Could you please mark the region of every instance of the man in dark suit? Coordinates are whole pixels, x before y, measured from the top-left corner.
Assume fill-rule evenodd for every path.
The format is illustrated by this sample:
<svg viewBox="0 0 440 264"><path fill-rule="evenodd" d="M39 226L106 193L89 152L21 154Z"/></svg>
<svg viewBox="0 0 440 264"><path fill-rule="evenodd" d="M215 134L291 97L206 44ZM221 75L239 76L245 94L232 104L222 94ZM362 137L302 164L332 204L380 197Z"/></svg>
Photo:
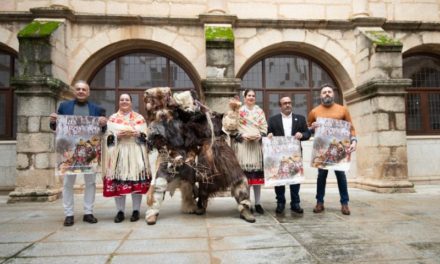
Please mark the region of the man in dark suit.
<svg viewBox="0 0 440 264"><path fill-rule="evenodd" d="M298 115L292 113L292 102L290 96L282 96L279 101L280 111L281 113L275 115L269 118L268 125L268 137L277 136L292 136L301 141L310 139L310 133L304 116ZM300 184L293 184L288 187L290 187L291 203L291 210L302 215L303 211L300 205L300 195L299 197ZM275 190L277 202L276 213L282 213L284 210L286 201L285 196L285 186L276 186Z"/></svg>
<svg viewBox="0 0 440 264"><path fill-rule="evenodd" d="M96 116L100 116L99 120L99 124L103 132L105 131L107 120L105 117L105 110L97 105L87 100L90 94L89 85L84 81L77 81L74 86L74 91L75 99L73 100L62 102L59 107L57 113L52 113L50 116L50 128L55 131L56 127L56 123L58 114L63 115ZM76 178L76 174L69 174L64 176L63 189L63 204L65 216L64 226L72 226L74 223L74 193L73 189ZM84 211L83 222L96 223L99 221L93 216L93 207L95 198L96 186L95 179L96 181L96 174L88 174L84 176L85 187L84 196Z"/></svg>

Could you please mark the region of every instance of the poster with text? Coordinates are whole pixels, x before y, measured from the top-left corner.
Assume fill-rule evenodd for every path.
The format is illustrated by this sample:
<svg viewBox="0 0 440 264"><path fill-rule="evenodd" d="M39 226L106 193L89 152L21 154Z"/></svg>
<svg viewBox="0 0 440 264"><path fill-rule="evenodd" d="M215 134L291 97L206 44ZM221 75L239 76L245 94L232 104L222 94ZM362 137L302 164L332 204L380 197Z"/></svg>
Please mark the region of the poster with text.
<svg viewBox="0 0 440 264"><path fill-rule="evenodd" d="M328 170L348 171L350 166L350 154L348 150L350 146L350 122L328 118L317 118L316 122L320 125L315 130L314 140L313 144L311 164L312 167Z"/></svg>
<svg viewBox="0 0 440 264"><path fill-rule="evenodd" d="M56 175L60 176L67 174L89 174L101 172L101 136L100 138L101 129L98 122L99 117L66 115L58 115L56 131L56 140L55 144L57 160L56 161Z"/></svg>
<svg viewBox="0 0 440 264"><path fill-rule="evenodd" d="M262 141L263 145L264 172L265 178L265 186L275 186L295 184L299 184L304 180L303 171L303 165L300 141L291 136L286 137L282 136L278 136L271 139L264 137Z"/></svg>

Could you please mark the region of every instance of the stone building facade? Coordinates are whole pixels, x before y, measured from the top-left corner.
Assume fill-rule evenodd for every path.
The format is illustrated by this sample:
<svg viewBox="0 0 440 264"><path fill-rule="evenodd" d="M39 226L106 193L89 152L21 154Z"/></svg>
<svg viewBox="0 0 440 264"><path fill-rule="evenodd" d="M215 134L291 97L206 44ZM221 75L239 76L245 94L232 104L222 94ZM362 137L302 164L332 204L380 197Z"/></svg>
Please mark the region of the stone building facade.
<svg viewBox="0 0 440 264"><path fill-rule="evenodd" d="M0 86L1 105L7 114L2 117L4 131L0 143L0 190L10 191L10 200L53 200L60 194L60 180L54 177L54 136L48 127L48 115L56 110L57 103L70 95L69 88L77 79L91 82L95 101L106 107L108 116L115 107L115 94L126 90L139 98L145 88L165 84L177 89L195 89L198 94L215 111L225 111L227 99L245 88L258 88L257 99L268 115L274 113L279 95L289 93L295 100L294 109L305 115L317 102L316 89L324 82L333 83L337 88L338 99L350 109L360 141L349 179L350 185L380 192L411 192L415 183L440 182L440 167L436 161L440 156L440 97L440 2L436 0L337 0L333 1L313 0L170 0L166 1L116 0L79 1L67 0L3 0L0 15L0 55L4 58L1 78L11 73ZM314 169L306 168L306 181L313 182L316 177ZM306 142L304 155L306 163L310 154L311 142ZM143 111L140 101L137 110Z"/></svg>

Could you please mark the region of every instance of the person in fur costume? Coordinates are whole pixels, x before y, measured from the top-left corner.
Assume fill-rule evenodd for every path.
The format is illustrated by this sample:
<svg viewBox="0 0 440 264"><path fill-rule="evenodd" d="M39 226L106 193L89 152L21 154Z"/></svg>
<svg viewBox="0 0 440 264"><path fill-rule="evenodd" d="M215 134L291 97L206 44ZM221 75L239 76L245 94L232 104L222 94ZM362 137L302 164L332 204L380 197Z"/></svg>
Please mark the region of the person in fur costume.
<svg viewBox="0 0 440 264"><path fill-rule="evenodd" d="M155 109L156 113L148 114L156 118L150 123L148 137L150 144L161 151L156 172L153 176L152 187L147 198L147 209L146 218L147 224L155 224L159 213L160 206L167 188L172 193L178 181L182 194L182 210L190 213L205 214L208 198L214 196L216 192L226 190L229 186L239 205L240 217L249 222L256 222L250 211L250 203L246 179L232 151L223 138L215 136L221 133L221 125L222 115L210 116L207 107L195 101L191 93L177 94L170 96L159 95L163 99L168 98L166 103L160 102L164 109L157 108L153 101L159 97L155 94L158 90L148 90L145 94L145 101L148 109ZM198 201L196 208L195 206L193 193L197 193ZM197 191L193 188L197 180L199 187ZM181 188L184 182L185 187ZM213 123L217 124L216 128Z"/></svg>

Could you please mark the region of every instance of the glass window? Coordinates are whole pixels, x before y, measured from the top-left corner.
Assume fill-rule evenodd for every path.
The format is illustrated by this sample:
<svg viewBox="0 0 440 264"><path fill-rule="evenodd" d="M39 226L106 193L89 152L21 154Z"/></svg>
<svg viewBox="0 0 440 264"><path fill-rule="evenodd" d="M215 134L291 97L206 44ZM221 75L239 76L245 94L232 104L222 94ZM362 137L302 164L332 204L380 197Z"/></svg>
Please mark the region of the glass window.
<svg viewBox="0 0 440 264"><path fill-rule="evenodd" d="M146 52L138 52L120 56L115 58L98 70L96 74L91 81L91 100L99 104L106 109L107 117L118 109L118 102L117 97L122 93L129 93L133 99L133 109L138 112L145 115L145 110L143 104L143 94L145 89L153 87L170 87L175 90L186 90L195 89L195 85L185 70L178 64L167 57L157 54Z"/></svg>
<svg viewBox="0 0 440 264"><path fill-rule="evenodd" d="M440 59L439 57L422 54L423 55L414 55L403 59L403 72L404 78L408 78L412 79L412 86L407 88L406 103L406 114L407 134L411 135L436 134L440 134Z"/></svg>
<svg viewBox="0 0 440 264"><path fill-rule="evenodd" d="M335 82L330 75L328 71L317 62L309 58L296 55L287 54L283 55L269 56L255 63L242 77L242 89L251 88L258 90L261 95L261 99L257 96L257 104L265 110L267 117L279 113L279 107L278 103L280 95L288 95L292 98L294 112L306 116L311 109L320 104L319 87L326 83L330 84L336 87ZM340 93L337 88L335 91L335 98L336 102L341 103Z"/></svg>
<svg viewBox="0 0 440 264"><path fill-rule="evenodd" d="M261 61L256 64L243 76L242 83L242 88L253 88L262 87L262 63Z"/></svg>
<svg viewBox="0 0 440 264"><path fill-rule="evenodd" d="M6 96L4 93L0 93L0 112L2 113L6 113L7 111L7 104L6 106L7 100ZM0 116L0 135L5 135L6 133L6 115L2 114Z"/></svg>
<svg viewBox="0 0 440 264"><path fill-rule="evenodd" d="M185 89L189 89L194 88L193 82L192 81L186 72L178 65L174 62L170 61L170 82L171 82L170 86L176 88Z"/></svg>
<svg viewBox="0 0 440 264"><path fill-rule="evenodd" d="M17 69L15 56L8 53L0 50L0 140L8 140L16 138L16 104L13 89L10 84L11 77L13 77L15 73L15 69Z"/></svg>
<svg viewBox="0 0 440 264"><path fill-rule="evenodd" d="M115 73L116 75L115 64L116 66L115 60L113 60L105 66L98 71L90 85L95 88L104 88L102 87L110 88L114 88L116 87L115 78L116 78Z"/></svg>
<svg viewBox="0 0 440 264"><path fill-rule="evenodd" d="M278 56L274 57L266 58L265 64L265 68L267 80L266 83L266 88L287 88L308 87L309 81L309 61L303 58L296 56Z"/></svg>
<svg viewBox="0 0 440 264"><path fill-rule="evenodd" d="M0 53L0 87L9 87L11 74L11 56L8 54L4 53Z"/></svg>

